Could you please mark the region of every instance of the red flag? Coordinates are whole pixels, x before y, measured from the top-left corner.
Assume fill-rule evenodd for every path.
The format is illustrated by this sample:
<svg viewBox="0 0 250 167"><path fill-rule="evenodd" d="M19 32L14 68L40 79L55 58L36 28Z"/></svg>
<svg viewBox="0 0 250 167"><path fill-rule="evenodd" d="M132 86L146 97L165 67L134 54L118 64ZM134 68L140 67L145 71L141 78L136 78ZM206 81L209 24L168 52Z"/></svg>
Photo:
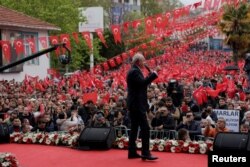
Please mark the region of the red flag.
<svg viewBox="0 0 250 167"><path fill-rule="evenodd" d="M167 26L171 17L171 13L170 12L166 12L168 13L165 13L165 18L163 22L163 28Z"/></svg>
<svg viewBox="0 0 250 167"><path fill-rule="evenodd" d="M33 53L37 52L36 51L35 39L33 38L29 38L27 39L26 39L31 49L31 52Z"/></svg>
<svg viewBox="0 0 250 167"><path fill-rule="evenodd" d="M202 1L198 2L192 5L196 8L195 9L202 5Z"/></svg>
<svg viewBox="0 0 250 167"><path fill-rule="evenodd" d="M204 9L206 10L210 10L211 9L212 1L213 0L205 0Z"/></svg>
<svg viewBox="0 0 250 167"><path fill-rule="evenodd" d="M130 23L128 22L124 22L123 25L123 30L126 34L128 32L129 26Z"/></svg>
<svg viewBox="0 0 250 167"><path fill-rule="evenodd" d="M163 19L162 14L160 14L156 16L156 23L155 24L158 29L162 29L163 27Z"/></svg>
<svg viewBox="0 0 250 167"><path fill-rule="evenodd" d="M114 59L111 59L108 61L111 67L115 67L116 65Z"/></svg>
<svg viewBox="0 0 250 167"><path fill-rule="evenodd" d="M51 69L47 69L47 74L51 75L53 77L57 77L58 78L60 74L59 73L56 69L49 68Z"/></svg>
<svg viewBox="0 0 250 167"><path fill-rule="evenodd" d="M79 43L78 33L77 32L73 32L72 34L74 39L77 44Z"/></svg>
<svg viewBox="0 0 250 167"><path fill-rule="evenodd" d="M127 53L122 53L122 59L125 60L129 57L128 56Z"/></svg>
<svg viewBox="0 0 250 167"><path fill-rule="evenodd" d="M120 56L121 55L115 57L115 61L116 61L118 65L122 63L122 60Z"/></svg>
<svg viewBox="0 0 250 167"><path fill-rule="evenodd" d="M25 92L29 94L33 93L33 91L34 91L32 87L28 84L26 87L26 88Z"/></svg>
<svg viewBox="0 0 250 167"><path fill-rule="evenodd" d="M84 104L85 102L86 104L86 102L91 100L92 101L95 103L97 102L97 92L93 92L91 93L87 93L83 94L82 99Z"/></svg>
<svg viewBox="0 0 250 167"><path fill-rule="evenodd" d="M116 45L118 41L119 42L121 43L121 37L120 26L118 25L112 25L111 28L114 38Z"/></svg>
<svg viewBox="0 0 250 167"><path fill-rule="evenodd" d="M141 20L135 20L132 22L132 26L136 31L138 28L141 24Z"/></svg>
<svg viewBox="0 0 250 167"><path fill-rule="evenodd" d="M106 72L109 68L109 66L107 62L105 62L101 65L103 65L103 68Z"/></svg>
<svg viewBox="0 0 250 167"><path fill-rule="evenodd" d="M193 5L189 5L183 8L183 14L185 15L189 15L190 14L190 10L192 6Z"/></svg>
<svg viewBox="0 0 250 167"><path fill-rule="evenodd" d="M40 82L36 82L35 87L36 89L41 91L44 92L45 90Z"/></svg>
<svg viewBox="0 0 250 167"><path fill-rule="evenodd" d="M178 19L181 15L182 11L181 12L181 8L177 8L179 9L175 9L173 12L174 19Z"/></svg>
<svg viewBox="0 0 250 167"><path fill-rule="evenodd" d="M51 45L55 45L59 43L58 36L51 36L49 37L51 44ZM56 55L59 56L60 54L60 48L58 47L55 51Z"/></svg>
<svg viewBox="0 0 250 167"><path fill-rule="evenodd" d="M41 44L44 49L47 48L48 48L47 39L46 37L39 37L39 40Z"/></svg>
<svg viewBox="0 0 250 167"><path fill-rule="evenodd" d="M10 62L10 58L11 60L10 56L11 58L10 47L10 42L8 41L1 41L2 48L2 52L4 57L7 61L8 62Z"/></svg>
<svg viewBox="0 0 250 167"><path fill-rule="evenodd" d="M145 29L147 34L152 34L154 30L153 27L154 29L153 20L151 17L147 17L145 20Z"/></svg>
<svg viewBox="0 0 250 167"><path fill-rule="evenodd" d="M60 38L61 43L65 43L67 48L70 50L71 50L71 47L69 34L62 34L61 33ZM62 51L64 55L67 50L64 48L62 48Z"/></svg>
<svg viewBox="0 0 250 167"><path fill-rule="evenodd" d="M206 87L206 93L210 96L214 98L217 97L221 90L220 89L214 90L212 88L208 87Z"/></svg>
<svg viewBox="0 0 250 167"><path fill-rule="evenodd" d="M214 9L218 9L219 7L220 1L222 0L214 0L214 4L213 7Z"/></svg>
<svg viewBox="0 0 250 167"><path fill-rule="evenodd" d="M95 29L95 31L97 34L99 38L106 48L108 48L107 43L106 45L106 41L103 35L103 31L100 27L100 29Z"/></svg>
<svg viewBox="0 0 250 167"><path fill-rule="evenodd" d="M24 49L23 40L19 39L15 39L17 40L14 40L14 44L16 51L17 55L20 56L23 52L24 54Z"/></svg>
<svg viewBox="0 0 250 167"><path fill-rule="evenodd" d="M85 40L86 43L91 51L92 51L92 43L90 35L90 32L82 32L82 36Z"/></svg>

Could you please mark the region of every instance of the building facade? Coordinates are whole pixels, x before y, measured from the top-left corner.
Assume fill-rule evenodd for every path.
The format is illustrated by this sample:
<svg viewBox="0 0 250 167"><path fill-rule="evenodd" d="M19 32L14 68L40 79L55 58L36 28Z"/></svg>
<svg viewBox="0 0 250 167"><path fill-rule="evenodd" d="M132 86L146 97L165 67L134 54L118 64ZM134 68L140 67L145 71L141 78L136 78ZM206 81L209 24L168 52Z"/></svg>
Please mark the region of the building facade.
<svg viewBox="0 0 250 167"><path fill-rule="evenodd" d="M24 14L7 8L0 5L0 39L2 48L0 52L0 67L11 63L28 56L32 55L32 53L37 52L43 49L46 49L39 39L43 37L48 48L49 44L48 37L48 30L60 30L60 28L48 23L32 17L28 16ZM47 75L47 71L50 67L49 53L37 58L16 66L12 68L8 69L3 72L0 72L0 80L10 80L14 79L17 81L22 81L26 75L33 76L39 76L39 78L45 78ZM21 39L22 43L23 49L22 53L18 54L17 50L17 46L14 42ZM30 46L29 40L34 41L34 47ZM7 47L8 51L5 50Z"/></svg>

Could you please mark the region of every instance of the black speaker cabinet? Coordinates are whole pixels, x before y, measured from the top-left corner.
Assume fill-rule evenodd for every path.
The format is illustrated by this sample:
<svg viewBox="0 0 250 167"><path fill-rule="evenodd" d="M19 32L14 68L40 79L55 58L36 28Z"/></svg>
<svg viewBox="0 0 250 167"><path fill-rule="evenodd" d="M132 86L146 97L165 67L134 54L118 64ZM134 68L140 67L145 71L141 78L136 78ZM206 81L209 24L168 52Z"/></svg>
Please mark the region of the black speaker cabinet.
<svg viewBox="0 0 250 167"><path fill-rule="evenodd" d="M9 143L10 141L10 135L9 128L8 124L4 123L0 123L0 143Z"/></svg>
<svg viewBox="0 0 250 167"><path fill-rule="evenodd" d="M96 150L103 149L110 149L115 140L115 133L114 128L100 128L86 127L81 133L78 140L78 149L86 150L91 149L98 149Z"/></svg>
<svg viewBox="0 0 250 167"><path fill-rule="evenodd" d="M224 132L222 133L218 133L215 138L214 143L214 150L217 151L250 151L250 134L248 133L238 133Z"/></svg>

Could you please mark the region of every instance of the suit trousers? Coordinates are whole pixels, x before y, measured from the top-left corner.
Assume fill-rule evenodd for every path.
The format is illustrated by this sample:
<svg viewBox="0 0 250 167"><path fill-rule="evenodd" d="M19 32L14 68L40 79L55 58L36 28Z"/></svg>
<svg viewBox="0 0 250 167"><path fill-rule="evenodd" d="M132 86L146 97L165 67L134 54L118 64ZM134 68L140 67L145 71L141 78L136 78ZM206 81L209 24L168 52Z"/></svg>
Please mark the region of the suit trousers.
<svg viewBox="0 0 250 167"><path fill-rule="evenodd" d="M150 128L147 119L146 113L137 113L136 111L132 111L132 113L130 112L131 125L131 129L129 139L129 144L128 149L129 153L135 153L136 151L136 141L138 134L138 129L140 126L141 133L142 147L141 154L145 156L146 156L150 155L149 146Z"/></svg>

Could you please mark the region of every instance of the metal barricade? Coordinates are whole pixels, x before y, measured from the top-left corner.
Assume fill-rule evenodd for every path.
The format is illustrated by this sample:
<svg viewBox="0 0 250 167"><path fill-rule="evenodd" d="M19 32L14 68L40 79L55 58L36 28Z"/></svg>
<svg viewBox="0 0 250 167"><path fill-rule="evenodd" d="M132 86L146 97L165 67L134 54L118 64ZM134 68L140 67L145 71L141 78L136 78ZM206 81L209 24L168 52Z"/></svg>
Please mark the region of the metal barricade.
<svg viewBox="0 0 250 167"><path fill-rule="evenodd" d="M150 130L150 139L177 139L177 131L173 130ZM130 129L129 129L125 126L116 126L115 128L114 126L116 138L117 136L118 138L123 136L128 137L129 137ZM137 138L141 138L140 132L140 128L138 129Z"/></svg>

